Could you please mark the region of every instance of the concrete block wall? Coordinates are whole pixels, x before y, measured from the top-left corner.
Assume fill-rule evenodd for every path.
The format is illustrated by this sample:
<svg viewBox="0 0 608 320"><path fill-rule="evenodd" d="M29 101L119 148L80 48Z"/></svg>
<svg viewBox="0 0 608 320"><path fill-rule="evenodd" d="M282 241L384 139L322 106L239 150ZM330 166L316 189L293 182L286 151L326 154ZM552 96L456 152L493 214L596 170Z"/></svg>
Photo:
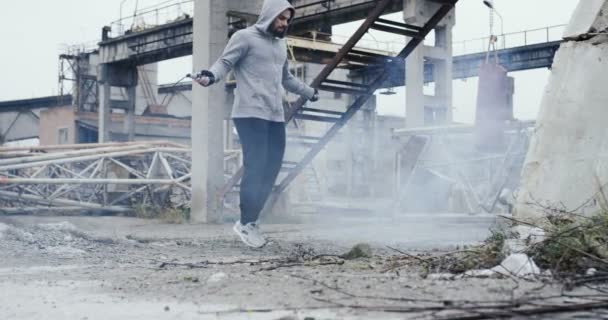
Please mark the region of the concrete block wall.
<svg viewBox="0 0 608 320"><path fill-rule="evenodd" d="M39 133L40 145L54 145L62 143L65 144L71 144L76 143L76 138L77 134L76 132L74 106L66 106L59 108L53 108L42 111L40 115L40 126ZM67 130L67 140L59 137L61 128Z"/></svg>

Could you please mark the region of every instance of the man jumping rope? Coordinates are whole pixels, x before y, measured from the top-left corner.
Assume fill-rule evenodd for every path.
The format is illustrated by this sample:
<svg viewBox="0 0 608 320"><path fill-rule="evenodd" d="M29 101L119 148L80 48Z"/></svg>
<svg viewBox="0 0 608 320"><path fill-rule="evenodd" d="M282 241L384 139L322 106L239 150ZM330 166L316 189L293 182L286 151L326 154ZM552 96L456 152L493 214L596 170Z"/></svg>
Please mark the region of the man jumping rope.
<svg viewBox="0 0 608 320"><path fill-rule="evenodd" d="M318 100L318 91L301 82L289 72L287 57L287 49L284 37L295 14L295 8L286 0L265 0L258 20L256 24L233 34L220 58L207 70L201 71L194 80L205 88L221 80L230 70L234 70L237 85L232 116L243 150L244 173L240 184L240 202L241 218L235 224L233 229L245 244L252 247L263 247L267 241L260 232L257 220L272 190L283 160L286 140L282 88L305 97L313 102Z"/></svg>

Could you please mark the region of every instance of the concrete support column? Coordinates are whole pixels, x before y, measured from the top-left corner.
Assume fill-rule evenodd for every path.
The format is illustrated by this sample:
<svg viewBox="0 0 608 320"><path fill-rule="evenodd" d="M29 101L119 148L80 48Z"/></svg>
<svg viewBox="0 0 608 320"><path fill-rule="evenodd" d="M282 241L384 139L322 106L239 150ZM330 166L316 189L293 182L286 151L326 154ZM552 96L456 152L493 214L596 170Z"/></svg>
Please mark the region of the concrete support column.
<svg viewBox="0 0 608 320"><path fill-rule="evenodd" d="M442 49L445 59L436 59L434 73L435 71L435 96L440 98L442 110L441 109L440 123L446 124L452 122L453 118L453 109L452 102L453 96L452 87L453 77L452 73L453 67L453 61L452 57L453 53L452 46L452 33L453 24L445 24L447 25L435 29L435 47Z"/></svg>
<svg viewBox="0 0 608 320"><path fill-rule="evenodd" d="M424 80L424 58L422 45L414 50L406 60L406 128L425 126L424 94L423 90Z"/></svg>
<svg viewBox="0 0 608 320"><path fill-rule="evenodd" d="M406 60L406 127L417 127L429 125L441 125L451 123L452 119L452 30L455 23L454 13L452 10L440 23L435 30L435 46L428 46L421 44ZM404 21L409 24L421 26L427 23L439 8L439 4L426 0L404 0ZM434 65L435 91L434 95L424 95L424 67L425 63Z"/></svg>
<svg viewBox="0 0 608 320"><path fill-rule="evenodd" d="M374 150L374 135L375 131L374 127L376 104L376 97L374 94L366 103L350 122L348 128L351 149L350 152L351 155L348 176L348 185L347 194L352 197L366 197L371 195L372 191L373 180L374 158L372 150Z"/></svg>
<svg viewBox="0 0 608 320"><path fill-rule="evenodd" d="M102 64L98 67L100 68L98 75L99 94L98 105L98 143L111 142L109 127L111 119L111 108L110 106L111 90L109 75L109 66L106 64Z"/></svg>
<svg viewBox="0 0 608 320"><path fill-rule="evenodd" d="M135 141L135 120L136 98L136 92L137 86L131 86L126 88L127 94L129 107L126 111L124 123L124 133L128 135L128 141Z"/></svg>
<svg viewBox="0 0 608 320"><path fill-rule="evenodd" d="M217 196L218 191L224 185L223 166L224 151L223 146L223 128L225 91L223 82L207 88L194 84L193 89L192 130L191 128L192 148L192 197L191 216L192 222L216 222L222 209ZM226 14L228 1L222 0L201 0L195 2L194 24L193 65L194 70L207 69L217 58L221 53L227 42L228 28Z"/></svg>

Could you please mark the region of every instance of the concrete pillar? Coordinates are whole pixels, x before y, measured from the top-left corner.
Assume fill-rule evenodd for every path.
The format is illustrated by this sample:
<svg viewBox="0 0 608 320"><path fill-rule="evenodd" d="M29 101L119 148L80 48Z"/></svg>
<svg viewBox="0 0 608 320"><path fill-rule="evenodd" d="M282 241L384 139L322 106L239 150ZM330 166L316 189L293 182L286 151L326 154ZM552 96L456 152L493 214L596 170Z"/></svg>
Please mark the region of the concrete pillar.
<svg viewBox="0 0 608 320"><path fill-rule="evenodd" d="M452 35L453 23L449 23L435 29L435 47L443 49L444 59L436 59L434 71L435 75L435 96L440 98L441 101L442 113L440 121L444 123L444 124L452 122L453 116L452 96L453 96L452 90L453 86L452 84L453 78L452 72L453 68L453 63L452 54L453 56L452 43L453 37Z"/></svg>
<svg viewBox="0 0 608 320"><path fill-rule="evenodd" d="M580 1L564 36L568 39L576 39L562 44L555 57L549 81L545 89L535 129L524 164L520 188L514 212L514 216L519 220L541 225L546 222L549 211L546 207L558 209L585 215L591 215L597 213L605 203L608 192L608 130L606 125L608 93L604 86L608 81L608 35L599 35L594 37L590 33L608 29L608 18L603 12L608 11L608 1L600 0Z"/></svg>
<svg viewBox="0 0 608 320"><path fill-rule="evenodd" d="M110 106L111 90L109 75L109 66L106 64L100 64L99 78L98 81L99 88L98 111L98 143L111 142L109 127L111 119L111 110Z"/></svg>
<svg viewBox="0 0 608 320"><path fill-rule="evenodd" d="M351 197L366 197L371 195L373 183L374 155L374 135L375 131L374 127L376 104L376 96L372 96L361 109L353 118L348 125L350 153L349 165L347 194Z"/></svg>
<svg viewBox="0 0 608 320"><path fill-rule="evenodd" d="M135 120L136 98L136 86L131 86L126 88L129 106L126 112L124 122L124 132L128 137L128 141L135 141Z"/></svg>
<svg viewBox="0 0 608 320"><path fill-rule="evenodd" d="M420 46L414 50L406 60L406 128L425 126L424 94L423 90L424 80L424 59L422 46Z"/></svg>
<svg viewBox="0 0 608 320"><path fill-rule="evenodd" d="M455 14L452 10L440 23L435 30L435 46L428 46L421 44L406 60L406 127L418 127L428 125L441 125L451 123L452 119L452 30L455 23ZM421 26L427 23L439 8L439 4L426 0L404 0L404 21L409 24ZM434 64L435 94L430 96L424 94L424 63Z"/></svg>
<svg viewBox="0 0 608 320"><path fill-rule="evenodd" d="M216 222L222 208L216 195L224 183L223 168L223 127L225 91L223 82L207 88L194 85L193 90L192 127L191 131L192 145L192 197L191 216L192 222ZM228 1L222 0L203 0L195 2L194 19L193 70L207 69L221 53L227 42L228 28L226 14Z"/></svg>

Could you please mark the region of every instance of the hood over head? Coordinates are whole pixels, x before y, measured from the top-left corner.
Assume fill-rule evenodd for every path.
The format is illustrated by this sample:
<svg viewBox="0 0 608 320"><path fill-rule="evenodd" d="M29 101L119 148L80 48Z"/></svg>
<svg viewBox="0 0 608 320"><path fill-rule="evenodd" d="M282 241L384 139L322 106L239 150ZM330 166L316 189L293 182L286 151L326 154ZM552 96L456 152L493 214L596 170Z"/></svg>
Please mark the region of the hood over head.
<svg viewBox="0 0 608 320"><path fill-rule="evenodd" d="M295 13L295 8L286 0L264 0L263 6L257 22L255 25L258 30L266 34L272 36L276 36L270 29L274 21L284 10L289 9L292 13L290 21L294 19ZM285 30L285 34L288 32Z"/></svg>

